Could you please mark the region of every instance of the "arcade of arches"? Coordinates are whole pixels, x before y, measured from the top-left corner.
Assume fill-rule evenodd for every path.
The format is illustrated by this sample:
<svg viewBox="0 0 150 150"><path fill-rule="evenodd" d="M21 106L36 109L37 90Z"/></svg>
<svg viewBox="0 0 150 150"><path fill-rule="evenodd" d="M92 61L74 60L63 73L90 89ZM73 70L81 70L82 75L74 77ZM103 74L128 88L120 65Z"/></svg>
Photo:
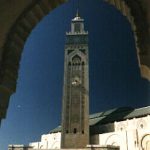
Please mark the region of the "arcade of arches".
<svg viewBox="0 0 150 150"><path fill-rule="evenodd" d="M0 0L0 99L0 120L6 117L6 114L9 103L9 99L12 93L14 93L16 89L16 83L18 75L19 65L20 60L23 47L26 40L32 30L43 17L47 15L50 11L64 3L70 0L12 0ZM103 0L113 5L126 17L130 23L134 33L138 59L139 61L139 65L141 72L141 76L149 80L150 82L150 0Z"/></svg>

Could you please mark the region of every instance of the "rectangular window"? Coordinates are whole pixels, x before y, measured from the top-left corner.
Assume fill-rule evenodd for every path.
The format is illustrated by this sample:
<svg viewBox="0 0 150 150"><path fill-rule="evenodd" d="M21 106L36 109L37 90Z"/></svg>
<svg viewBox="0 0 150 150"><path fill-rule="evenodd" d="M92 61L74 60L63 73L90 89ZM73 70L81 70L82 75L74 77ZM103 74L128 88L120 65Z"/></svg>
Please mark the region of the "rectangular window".
<svg viewBox="0 0 150 150"><path fill-rule="evenodd" d="M80 23L75 23L75 32L80 32Z"/></svg>

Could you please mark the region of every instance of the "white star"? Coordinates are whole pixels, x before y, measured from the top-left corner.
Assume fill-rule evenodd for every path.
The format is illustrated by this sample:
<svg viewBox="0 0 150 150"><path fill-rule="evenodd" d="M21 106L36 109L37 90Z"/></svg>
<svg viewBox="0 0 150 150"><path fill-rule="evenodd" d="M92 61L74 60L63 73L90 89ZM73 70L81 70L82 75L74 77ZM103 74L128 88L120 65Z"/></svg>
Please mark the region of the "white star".
<svg viewBox="0 0 150 150"><path fill-rule="evenodd" d="M21 108L21 105L17 105L17 108Z"/></svg>

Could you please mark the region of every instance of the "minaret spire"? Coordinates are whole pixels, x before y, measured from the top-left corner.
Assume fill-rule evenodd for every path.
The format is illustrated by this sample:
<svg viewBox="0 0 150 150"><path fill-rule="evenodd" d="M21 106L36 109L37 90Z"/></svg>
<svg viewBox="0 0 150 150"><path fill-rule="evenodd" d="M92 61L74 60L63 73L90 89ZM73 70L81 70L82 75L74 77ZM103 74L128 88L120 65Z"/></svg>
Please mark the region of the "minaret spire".
<svg viewBox="0 0 150 150"><path fill-rule="evenodd" d="M79 14L79 0L77 2L77 8L76 17L80 17Z"/></svg>
<svg viewBox="0 0 150 150"><path fill-rule="evenodd" d="M77 7L76 17L79 17L79 9Z"/></svg>

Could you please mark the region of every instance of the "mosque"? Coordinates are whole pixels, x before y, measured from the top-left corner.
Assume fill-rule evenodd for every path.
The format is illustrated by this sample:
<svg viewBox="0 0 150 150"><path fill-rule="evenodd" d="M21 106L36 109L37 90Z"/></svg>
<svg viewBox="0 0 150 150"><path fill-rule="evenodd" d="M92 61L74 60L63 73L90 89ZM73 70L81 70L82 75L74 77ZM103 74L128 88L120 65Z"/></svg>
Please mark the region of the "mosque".
<svg viewBox="0 0 150 150"><path fill-rule="evenodd" d="M107 111L94 114L90 115L89 123L90 127L90 144L86 146L88 150L92 146L96 148L100 148L106 150L150 150L150 106L142 108L141 108L137 109L127 108L123 108L113 109ZM19 145L9 145L9 146L8 150L34 150L47 149L45 150L52 149L60 149L61 147L61 126L58 126L58 127L52 130L47 134L42 135L41 137L41 141L37 142L30 143L29 146Z"/></svg>
<svg viewBox="0 0 150 150"><path fill-rule="evenodd" d="M9 145L7 150L35 150L46 149L44 150L53 149L73 149L114 150L150 150L150 106L147 107L134 109L129 107L118 108L90 115L89 114L89 70L88 47L88 32L84 30L84 19L81 18L77 12L76 18L72 19L71 26L71 31L66 33L65 55L64 70L63 102L62 111L62 121L61 126L59 126L48 133L41 136L41 141L29 143L29 146L19 145Z"/></svg>
<svg viewBox="0 0 150 150"><path fill-rule="evenodd" d="M119 146L121 150L150 150L150 105L149 107L139 108L140 109L124 108L112 109L107 111L90 115L89 123L90 127L90 142L89 147L92 145L101 147L114 146ZM61 126L58 126L58 127L54 129L47 134L41 136L41 141L39 142L30 143L29 145L35 149L60 149L61 147Z"/></svg>

